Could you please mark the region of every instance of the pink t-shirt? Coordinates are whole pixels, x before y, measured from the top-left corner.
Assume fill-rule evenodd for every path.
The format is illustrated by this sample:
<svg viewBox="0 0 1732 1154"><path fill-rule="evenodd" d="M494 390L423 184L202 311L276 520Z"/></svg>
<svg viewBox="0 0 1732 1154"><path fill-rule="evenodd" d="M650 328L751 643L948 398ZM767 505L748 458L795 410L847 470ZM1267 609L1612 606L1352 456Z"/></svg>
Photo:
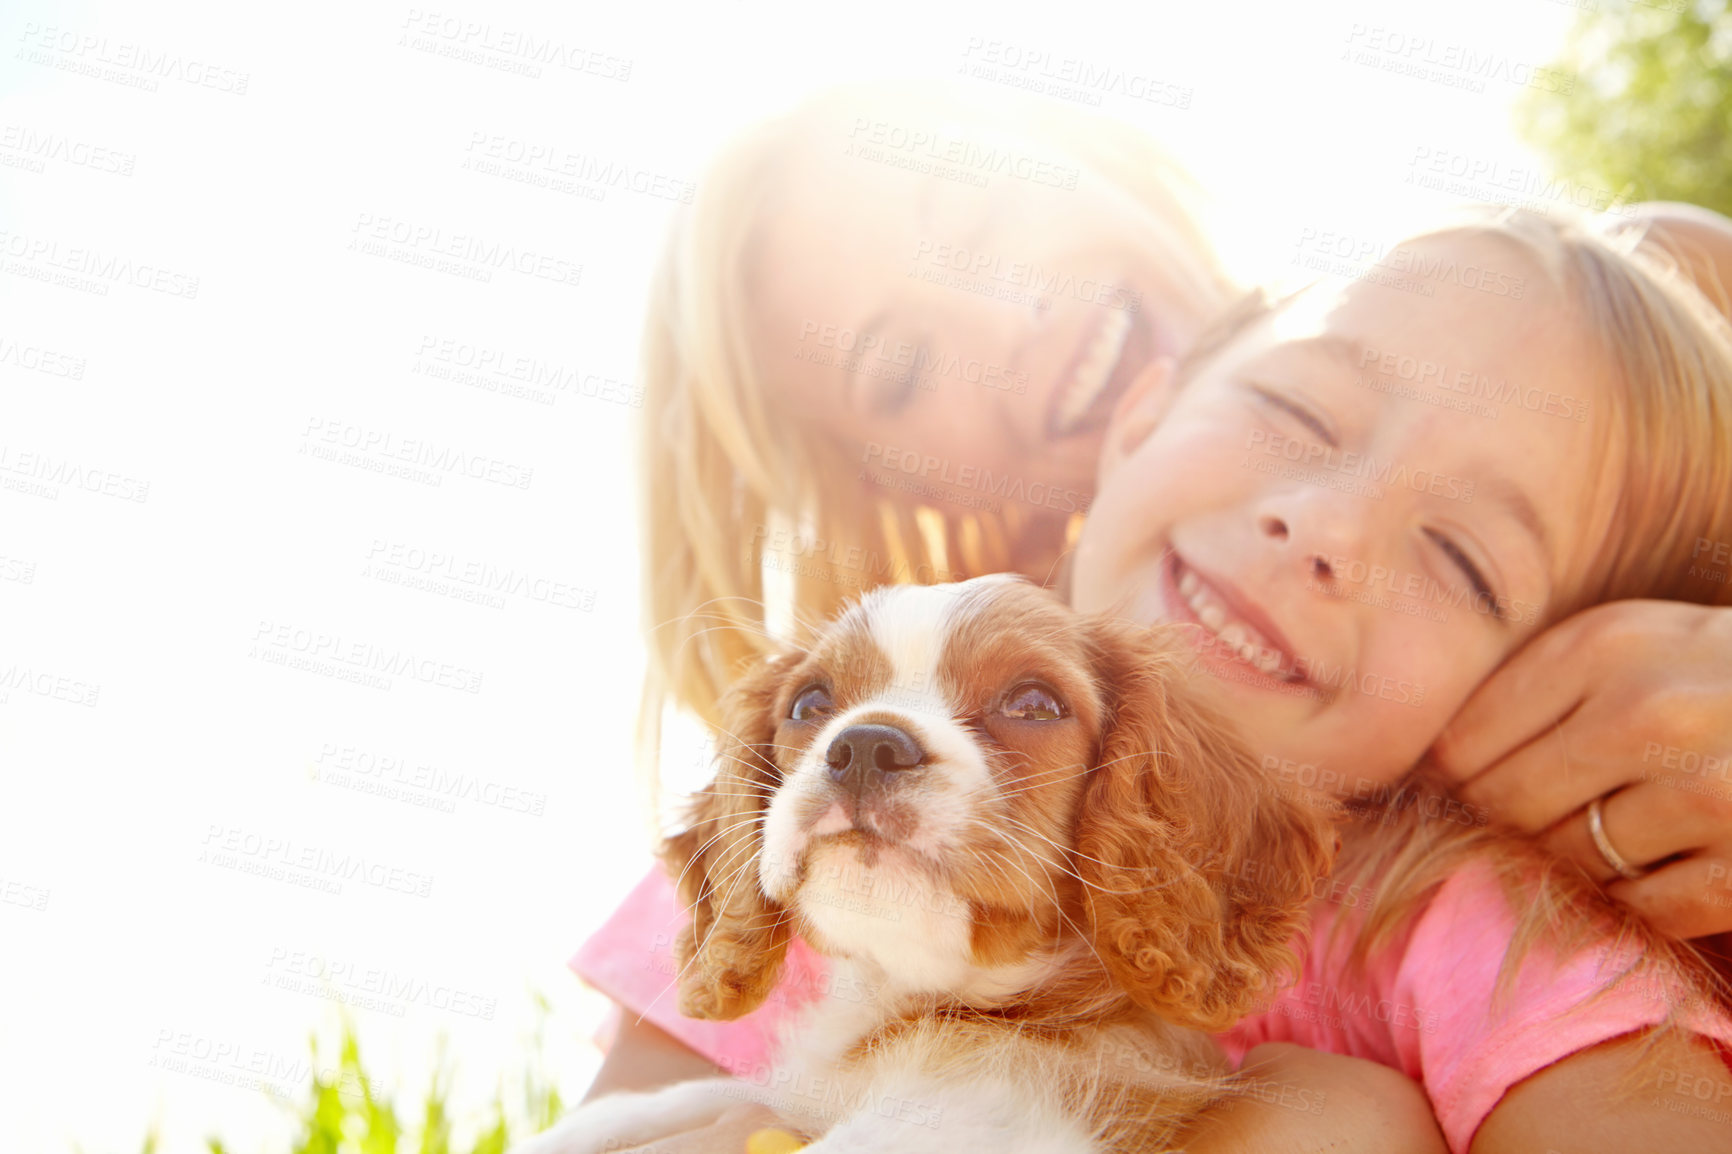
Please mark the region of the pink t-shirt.
<svg viewBox="0 0 1732 1154"><path fill-rule="evenodd" d="M1509 1088L1548 1065L1584 1049L1664 1020L1678 984L1667 975L1646 972L1634 944L1587 949L1560 965L1547 949L1531 948L1509 988L1493 1009L1493 989L1516 923L1502 891L1488 871L1471 868L1447 880L1397 945L1371 958L1362 978L1350 986L1329 976L1345 973L1346 933L1329 953L1330 907L1318 911L1303 973L1265 1012L1246 1019L1217 1039L1235 1064L1256 1044L1278 1040L1378 1062L1401 1071L1424 1087L1452 1153L1465 1153L1476 1130ZM737 1076L764 1076L780 1021L825 994L831 967L797 938L777 990L759 1010L727 1024L688 1019L677 1012L671 945L687 917L666 877L657 869L639 883L619 909L569 963L579 975L619 1003L625 1013L640 1015ZM1732 1023L1715 1010L1694 1006L1686 1018L1698 1033L1732 1044ZM1634 963L1636 968L1597 997L1593 994Z"/></svg>

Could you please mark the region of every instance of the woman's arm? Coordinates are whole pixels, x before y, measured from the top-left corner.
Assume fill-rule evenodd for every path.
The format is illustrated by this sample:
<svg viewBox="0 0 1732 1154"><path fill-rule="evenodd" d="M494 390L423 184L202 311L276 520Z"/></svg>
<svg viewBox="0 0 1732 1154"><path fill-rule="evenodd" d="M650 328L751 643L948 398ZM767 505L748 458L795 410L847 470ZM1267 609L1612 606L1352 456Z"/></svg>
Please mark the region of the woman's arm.
<svg viewBox="0 0 1732 1154"><path fill-rule="evenodd" d="M1652 1072L1622 1093L1619 1085L1634 1068L1644 1039L1634 1034L1603 1043L1549 1066L1513 1087L1481 1125L1470 1147L1470 1154L1534 1154L1541 1151L1594 1151L1598 1154L1674 1152L1697 1154L1732 1151L1732 1079L1720 1058L1699 1040L1673 1035L1661 1040Z"/></svg>
<svg viewBox="0 0 1732 1154"><path fill-rule="evenodd" d="M1420 1088L1397 1071L1369 1061L1325 1053L1281 1042L1255 1047L1246 1057L1242 1072L1251 1082L1250 1092L1208 1111L1192 1130L1186 1148L1189 1154L1357 1154L1443 1154L1446 1148ZM721 1075L720 1069L655 1025L627 1017L584 1101L615 1092L651 1089L686 1079ZM662 1140L662 1150L709 1150L711 1142L721 1141L730 1151L739 1134L775 1122L767 1110L745 1108L711 1129Z"/></svg>
<svg viewBox="0 0 1732 1154"><path fill-rule="evenodd" d="M614 1093L647 1091L690 1079L726 1076L724 1071L665 1031L626 1012L616 1038L585 1095L583 1103ZM721 1115L714 1123L691 1130L657 1136L651 1145L637 1148L647 1154L746 1154L749 1135L777 1124L776 1116L763 1105L746 1100Z"/></svg>
<svg viewBox="0 0 1732 1154"><path fill-rule="evenodd" d="M1247 1092L1204 1113L1187 1136L1186 1154L1411 1154L1445 1154L1447 1148L1422 1089L1398 1071L1370 1061L1317 1051L1286 1043L1266 1043L1248 1052L1240 1074L1248 1080Z"/></svg>
<svg viewBox="0 0 1732 1154"><path fill-rule="evenodd" d="M585 1102L615 1092L648 1090L690 1079L722 1076L726 1073L701 1055L655 1025L625 1012L615 1041L584 1097Z"/></svg>

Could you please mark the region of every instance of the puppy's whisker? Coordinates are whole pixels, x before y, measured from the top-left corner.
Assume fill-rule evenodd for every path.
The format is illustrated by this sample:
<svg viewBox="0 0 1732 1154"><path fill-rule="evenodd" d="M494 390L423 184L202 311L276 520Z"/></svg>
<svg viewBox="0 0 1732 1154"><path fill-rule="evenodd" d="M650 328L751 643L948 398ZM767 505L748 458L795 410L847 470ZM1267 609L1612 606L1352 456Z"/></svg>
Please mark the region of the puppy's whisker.
<svg viewBox="0 0 1732 1154"><path fill-rule="evenodd" d="M1061 919L1094 955L1103 972L1110 972L1087 934L1065 913L1055 887L1043 891L1051 900L1055 911ZM1038 889L1040 884L1019 864L1013 860L1006 863L1018 869ZM1011 837L1008 842L1019 850L1026 852L1026 848ZM1056 972L1048 976L1046 980L1055 980L1057 976ZM1036 916L1031 903L1030 914ZM1058 935L1055 929L1055 942Z"/></svg>
<svg viewBox="0 0 1732 1154"><path fill-rule="evenodd" d="M691 870L696 866L704 866L707 872L706 854L718 841L758 822L762 816L761 811L746 814L728 823L713 834L692 853L676 879L676 889L683 886ZM735 843L722 850L718 857L730 854L743 854L745 859L742 865L756 861L759 855L761 844L743 844ZM714 888L713 879L711 889L713 894Z"/></svg>
<svg viewBox="0 0 1732 1154"><path fill-rule="evenodd" d="M1115 865L1083 853L1071 846L1065 845L1005 814L994 815L997 820L1011 824L1033 836L1045 841L1068 859L1079 859L1097 864L1110 869L1118 869ZM1133 896L1137 894L1157 891L1165 885L1146 887L1136 890L1121 890L1108 888L1081 876L1073 870L1064 862L1052 862L1053 867L1061 870L1089 888L1105 894L1120 896Z"/></svg>
<svg viewBox="0 0 1732 1154"><path fill-rule="evenodd" d="M734 900L740 885L744 883L749 872L755 875L755 870L751 869L757 864L758 855L755 853L747 855L741 865L736 869L728 880L728 890L721 906L722 909L730 910L734 908ZM715 931L712 926L712 936Z"/></svg>
<svg viewBox="0 0 1732 1154"><path fill-rule="evenodd" d="M1087 770L1088 766L1075 763L1053 767L1023 776L1022 769L1033 762L1032 757L1023 751L1005 751L993 767L992 777L973 788L1003 790L1062 776L1074 775ZM1009 783L999 781L999 777L1012 777L1014 781Z"/></svg>
<svg viewBox="0 0 1732 1154"><path fill-rule="evenodd" d="M1071 777L1081 776L1087 773L1090 767L1086 765L1075 765L1046 771L1021 779L1021 784L1013 788L996 790L997 796L1004 798L1014 797L1034 789L1049 788L1058 781ZM976 787L977 794L989 792L988 787Z"/></svg>
<svg viewBox="0 0 1732 1154"><path fill-rule="evenodd" d="M722 789L713 785L693 796L694 801L702 796L735 798L761 802L767 802L772 791L765 787L752 787L740 789Z"/></svg>
<svg viewBox="0 0 1732 1154"><path fill-rule="evenodd" d="M1097 770L1103 770L1117 764L1142 758L1152 758L1158 756L1172 756L1171 751L1155 748L1140 750L1101 762L1093 768Z"/></svg>
<svg viewBox="0 0 1732 1154"><path fill-rule="evenodd" d="M757 821L759 815L751 814L731 822L719 829L694 850L689 859L687 867L682 871L678 880L682 882L692 865L702 861L706 852L721 839L736 831L749 826ZM755 850L747 850L752 856L756 856Z"/></svg>

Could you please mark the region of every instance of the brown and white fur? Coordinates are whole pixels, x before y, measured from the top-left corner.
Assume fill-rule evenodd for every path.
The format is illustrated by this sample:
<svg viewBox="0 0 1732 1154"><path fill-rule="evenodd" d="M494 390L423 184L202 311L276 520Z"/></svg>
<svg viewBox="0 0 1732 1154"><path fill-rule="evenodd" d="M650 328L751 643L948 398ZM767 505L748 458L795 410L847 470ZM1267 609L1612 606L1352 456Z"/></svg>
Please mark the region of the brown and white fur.
<svg viewBox="0 0 1732 1154"><path fill-rule="evenodd" d="M1187 1122L1232 1086L1208 1031L1222 1029L1270 997L1286 971L1315 879L1327 872L1336 839L1319 812L1270 788L1256 762L1188 692L1184 647L1165 632L1075 614L1047 590L999 575L953 585L881 587L845 611L809 647L766 657L736 682L723 704L727 727L714 781L697 797L690 826L662 847L693 920L678 945L680 1010L691 1018L734 1019L770 995L791 936L797 934L856 978L833 985L865 996L822 1000L785 1040L765 1101L820 1154L842 1151L1164 1151ZM580 1109L518 1154L616 1150L702 1124L741 1102L744 1083L718 1078L600 1099Z"/></svg>

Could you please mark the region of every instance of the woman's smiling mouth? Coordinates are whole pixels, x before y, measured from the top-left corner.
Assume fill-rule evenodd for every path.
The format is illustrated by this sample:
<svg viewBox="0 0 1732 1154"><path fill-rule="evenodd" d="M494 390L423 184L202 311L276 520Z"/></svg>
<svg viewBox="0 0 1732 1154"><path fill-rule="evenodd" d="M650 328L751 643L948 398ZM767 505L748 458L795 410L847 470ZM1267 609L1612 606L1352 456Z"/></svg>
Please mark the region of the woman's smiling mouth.
<svg viewBox="0 0 1732 1154"><path fill-rule="evenodd" d="M1054 439L1088 431L1106 424L1116 401L1142 369L1156 356L1153 328L1143 313L1116 309L1103 309L1101 318L1086 329L1084 339L1052 395L1047 413L1047 435Z"/></svg>

